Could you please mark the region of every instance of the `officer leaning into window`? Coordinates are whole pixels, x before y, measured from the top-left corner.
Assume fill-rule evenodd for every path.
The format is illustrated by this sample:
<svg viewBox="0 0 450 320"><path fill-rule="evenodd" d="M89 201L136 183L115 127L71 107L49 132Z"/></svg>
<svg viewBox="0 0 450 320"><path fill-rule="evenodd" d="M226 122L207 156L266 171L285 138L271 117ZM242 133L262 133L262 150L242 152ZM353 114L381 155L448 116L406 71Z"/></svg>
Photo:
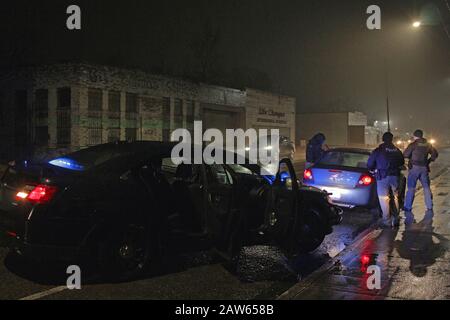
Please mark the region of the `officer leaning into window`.
<svg viewBox="0 0 450 320"><path fill-rule="evenodd" d="M424 134L422 130L416 130L414 133L414 142L411 143L404 152L405 158L409 159L408 167L409 169L408 181L407 183L408 189L405 201L405 205L404 208L405 212L411 212L414 200L417 183L418 179L421 182L423 189L427 211L433 211L433 199L430 184L430 179L429 175L430 169L430 163L434 161L438 158L438 152L427 140L423 138Z"/></svg>
<svg viewBox="0 0 450 320"><path fill-rule="evenodd" d="M306 161L305 168L308 168L312 166L319 161L320 161L326 151L330 150L329 149L328 145L325 143L326 139L325 135L322 133L318 133L312 137L309 141L306 148Z"/></svg>
<svg viewBox="0 0 450 320"><path fill-rule="evenodd" d="M399 224L399 190L401 170L405 162L402 152L393 144L393 134L387 131L383 136L383 143L371 153L367 165L369 170L376 171L377 189L378 196L383 216L383 226L388 227L397 227ZM391 206L391 193L394 197L393 206Z"/></svg>

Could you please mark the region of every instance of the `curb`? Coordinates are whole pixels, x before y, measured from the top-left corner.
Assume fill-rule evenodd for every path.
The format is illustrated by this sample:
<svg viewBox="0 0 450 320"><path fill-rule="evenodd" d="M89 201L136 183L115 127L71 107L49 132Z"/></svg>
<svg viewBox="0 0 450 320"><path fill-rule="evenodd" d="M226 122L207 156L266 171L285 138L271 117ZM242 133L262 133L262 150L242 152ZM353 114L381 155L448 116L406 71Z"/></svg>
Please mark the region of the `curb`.
<svg viewBox="0 0 450 320"><path fill-rule="evenodd" d="M325 273L329 271L337 265L338 265L341 259L340 258L349 252L355 249L359 244L367 239L374 231L381 230L377 228L377 223L373 223L366 229L359 234L353 241L353 242L338 254L323 265L318 269L312 273L303 280L290 288L277 297L276 300L288 300L293 299L299 294L303 291L308 288L319 278ZM436 180L450 169L446 167L441 169L438 173L432 180ZM420 192L423 188L419 188L416 190Z"/></svg>
<svg viewBox="0 0 450 320"><path fill-rule="evenodd" d="M288 300L292 299L302 291L307 288L325 273L329 271L337 265L340 261L340 257L353 250L362 242L367 238L375 231L377 230L377 225L376 222L363 231L355 238L353 242L338 254L323 265L300 282L296 284L277 297L276 300Z"/></svg>

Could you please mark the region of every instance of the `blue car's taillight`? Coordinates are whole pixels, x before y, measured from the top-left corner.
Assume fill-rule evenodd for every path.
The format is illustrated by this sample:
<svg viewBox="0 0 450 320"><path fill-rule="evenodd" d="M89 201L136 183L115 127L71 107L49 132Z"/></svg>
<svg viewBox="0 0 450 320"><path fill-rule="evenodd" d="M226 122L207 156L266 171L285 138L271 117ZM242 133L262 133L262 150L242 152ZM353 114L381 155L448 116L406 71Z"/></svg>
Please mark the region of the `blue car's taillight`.
<svg viewBox="0 0 450 320"><path fill-rule="evenodd" d="M312 170L308 169L306 169L305 171L304 169L303 179L305 183L313 181L313 175Z"/></svg>
<svg viewBox="0 0 450 320"><path fill-rule="evenodd" d="M368 175L362 175L359 180L358 183L359 186L367 186L371 185L374 181L374 178L372 176Z"/></svg>

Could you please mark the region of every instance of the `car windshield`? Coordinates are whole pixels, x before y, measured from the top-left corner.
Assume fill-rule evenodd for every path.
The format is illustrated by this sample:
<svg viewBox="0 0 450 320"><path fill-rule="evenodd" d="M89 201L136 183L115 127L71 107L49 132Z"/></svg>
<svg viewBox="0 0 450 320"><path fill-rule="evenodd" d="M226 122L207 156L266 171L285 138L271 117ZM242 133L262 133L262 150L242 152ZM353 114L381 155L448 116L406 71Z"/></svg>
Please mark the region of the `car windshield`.
<svg viewBox="0 0 450 320"><path fill-rule="evenodd" d="M320 164L325 165L342 166L346 167L363 168L367 168L367 163L369 156L368 154L354 152L342 151L330 151L325 153L324 157L319 161Z"/></svg>
<svg viewBox="0 0 450 320"><path fill-rule="evenodd" d="M250 169L238 164L228 164L228 165L234 172L239 174L254 175L254 174Z"/></svg>

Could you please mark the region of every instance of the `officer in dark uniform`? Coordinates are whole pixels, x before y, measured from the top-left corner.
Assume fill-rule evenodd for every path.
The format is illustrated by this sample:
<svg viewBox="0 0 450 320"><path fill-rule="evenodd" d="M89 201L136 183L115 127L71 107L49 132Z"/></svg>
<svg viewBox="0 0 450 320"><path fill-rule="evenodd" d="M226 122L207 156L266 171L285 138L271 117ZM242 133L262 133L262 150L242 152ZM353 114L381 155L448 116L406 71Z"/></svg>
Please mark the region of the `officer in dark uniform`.
<svg viewBox="0 0 450 320"><path fill-rule="evenodd" d="M318 133L312 137L309 141L307 145L306 152L306 162L305 167L308 168L315 164L316 163L322 158L324 154L329 148L325 143L326 139L325 135L322 133Z"/></svg>
<svg viewBox="0 0 450 320"><path fill-rule="evenodd" d="M371 153L367 165L369 170L374 170L377 182L377 191L379 200L383 215L383 224L386 226L392 226L397 227L399 224L399 191L401 168L405 162L402 152L393 144L393 134L387 131L383 136L383 143ZM395 204L393 208L391 205L391 193L394 197L392 202Z"/></svg>
<svg viewBox="0 0 450 320"><path fill-rule="evenodd" d="M408 181L407 183L408 189L405 201L405 212L411 212L415 196L417 181L420 180L423 188L427 211L433 211L433 199L430 184L430 179L429 175L430 169L430 163L434 161L438 158L438 152L423 136L424 134L422 130L416 130L414 133L414 142L411 143L404 152L404 157L409 159L408 167L409 169Z"/></svg>

